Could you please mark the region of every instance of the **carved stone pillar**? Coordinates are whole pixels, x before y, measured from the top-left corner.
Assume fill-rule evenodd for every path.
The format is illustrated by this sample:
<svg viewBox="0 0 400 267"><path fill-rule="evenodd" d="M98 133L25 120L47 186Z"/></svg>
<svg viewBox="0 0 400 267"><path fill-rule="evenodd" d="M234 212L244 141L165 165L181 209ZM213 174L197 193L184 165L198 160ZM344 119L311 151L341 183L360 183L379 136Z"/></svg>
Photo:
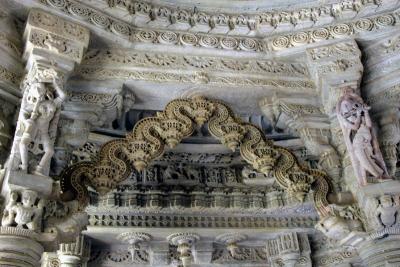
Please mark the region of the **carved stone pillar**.
<svg viewBox="0 0 400 267"><path fill-rule="evenodd" d="M22 85L22 100L10 156L5 167L5 173L3 182L2 193L6 200L0 231L0 243L1 265L12 266L38 266L43 250L42 244L56 243L57 232L44 233L43 213L48 199L54 198L59 189L49 175L50 162L54 152L54 143L56 136L56 130L63 102L67 96L64 86L65 81L74 68L75 64L79 63L88 44L89 33L87 29L79 25L60 18L43 11L32 9L27 20L24 36L25 46L23 58L26 62L27 73Z"/></svg>
<svg viewBox="0 0 400 267"><path fill-rule="evenodd" d="M398 44L399 44L400 32L378 40L365 42L364 46L365 60L364 64L366 70L366 74L364 78L363 91L363 95L366 101L371 107L372 116L379 125L378 138L380 142L382 153L390 175L394 175L396 171L397 155L396 148L400 141L399 113L400 103L400 82L399 78L400 68L400 61L397 57L399 51Z"/></svg>
<svg viewBox="0 0 400 267"><path fill-rule="evenodd" d="M66 243L60 244L59 250L57 252L58 260L59 258L60 267L74 267L85 266L89 258L90 254L90 243L86 241L84 236L78 236L75 242L71 243Z"/></svg>
<svg viewBox="0 0 400 267"><path fill-rule="evenodd" d="M354 174L350 165L350 161L345 159L347 158L346 148L343 144L343 135L336 117L336 104L346 88L351 87L357 90L360 84L363 72L363 66L361 60L361 52L357 44L354 40L349 40L327 45L307 49L307 56L311 72L318 84L322 106L321 112L325 113L330 126L331 138L330 142L338 154L342 169L341 175L344 180L344 184L349 184L348 182L354 180Z"/></svg>
<svg viewBox="0 0 400 267"><path fill-rule="evenodd" d="M269 262L272 266L279 266L292 267L297 266L301 263L301 266L311 266L310 251L310 247L307 235L304 233L297 233L293 233L281 234L277 238L272 240L268 240L266 248Z"/></svg>
<svg viewBox="0 0 400 267"><path fill-rule="evenodd" d="M73 70L76 63L80 63L88 43L89 34L88 30L78 25L42 11L33 9L29 15L24 34L25 42L25 50L23 56L27 63L26 68L28 72L22 85L23 95L22 102L12 149L7 167L8 171L20 171L30 174L47 176L49 173L50 161L54 153L54 143L56 135L58 121L60 116L62 103L67 99L67 93L64 84L68 76Z"/></svg>

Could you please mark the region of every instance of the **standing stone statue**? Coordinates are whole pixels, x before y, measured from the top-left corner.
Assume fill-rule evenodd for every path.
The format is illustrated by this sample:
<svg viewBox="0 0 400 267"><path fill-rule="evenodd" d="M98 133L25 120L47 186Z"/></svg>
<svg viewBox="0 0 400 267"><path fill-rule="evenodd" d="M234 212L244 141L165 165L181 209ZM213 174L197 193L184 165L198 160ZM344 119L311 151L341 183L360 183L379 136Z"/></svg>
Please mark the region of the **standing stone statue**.
<svg viewBox="0 0 400 267"><path fill-rule="evenodd" d="M61 80L56 71L49 69L39 79L38 77L26 83L19 116L18 121L15 139L13 146L12 153L14 157L12 160L12 169L19 169L25 172L29 172L29 165L30 161L29 152L36 154L43 154L35 169L30 172L37 175L47 175L48 170L50 165L50 161L54 153L54 139L56 134L58 119L59 119L61 104L67 96L61 84Z"/></svg>
<svg viewBox="0 0 400 267"><path fill-rule="evenodd" d="M378 143L376 136L372 128L372 124L369 112L370 107L364 104L363 100L357 95L353 93L347 92L339 100L336 107L337 116L342 130L347 148L355 173L360 185L363 186L367 184L367 174L371 175L376 178L381 180L390 178L387 171Z"/></svg>

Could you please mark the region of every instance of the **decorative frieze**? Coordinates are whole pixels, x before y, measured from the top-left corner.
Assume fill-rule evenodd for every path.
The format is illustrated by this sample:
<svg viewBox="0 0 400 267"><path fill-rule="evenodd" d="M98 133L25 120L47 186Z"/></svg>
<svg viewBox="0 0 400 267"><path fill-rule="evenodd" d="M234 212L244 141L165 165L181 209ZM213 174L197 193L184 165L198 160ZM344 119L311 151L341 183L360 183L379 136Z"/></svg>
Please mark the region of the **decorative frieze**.
<svg viewBox="0 0 400 267"><path fill-rule="evenodd" d="M146 250L135 250L135 253L132 259L131 252L128 250L122 250L98 249L94 248L91 252L90 260L88 262L88 266L94 266L92 267L104 265L112 266L116 266L120 265L125 266L125 264L137 264L141 266L149 264L150 260L149 256L149 252Z"/></svg>
<svg viewBox="0 0 400 267"><path fill-rule="evenodd" d="M344 249L343 251L339 251L331 253L329 253L326 255L317 256L315 262L316 266L324 267L327 266L337 266L344 263L349 262L354 258L358 256L357 250L354 248L349 247L349 248Z"/></svg>
<svg viewBox="0 0 400 267"><path fill-rule="evenodd" d="M134 215L112 214L108 211L106 214L89 212L89 225L99 227L103 226L124 227L133 227L150 228L154 227L161 228L217 228L233 228L237 229L242 228L255 228L260 229L278 227L292 227L313 228L318 219L314 216L306 217L279 217L275 216L267 217L243 216L223 216L191 215L186 215L182 214L178 215L166 215L158 213L152 213L146 212L140 215Z"/></svg>
<svg viewBox="0 0 400 267"><path fill-rule="evenodd" d="M138 29L121 20L118 20L72 0L64 0L55 2L48 0L37 0L46 5L51 6L63 12L83 20L88 23L133 42L152 43L158 43L170 45L197 46L217 49L262 52L280 50L288 48L302 46L308 44L331 39L337 39L346 38L378 30L395 26L397 16L397 12L388 13L377 16L357 19L351 22L344 23L340 23L315 29L299 32L292 34L286 34L265 40L260 38L240 37L194 33L171 31L166 31L143 29Z"/></svg>
<svg viewBox="0 0 400 267"><path fill-rule="evenodd" d="M237 249L237 253L233 255L230 251L224 248L217 247L213 252L212 257L212 263L219 264L239 264L242 266L247 266L244 264L253 264L250 266L258 266L258 264L266 265L265 264L267 261L267 255L265 247L242 247Z"/></svg>
<svg viewBox="0 0 400 267"><path fill-rule="evenodd" d="M133 52L130 50L89 50L86 54L81 65L85 66L100 64L103 66L114 66L118 63L118 68L126 67L133 68L146 67L172 69L192 70L197 71L215 71L240 74L244 73L255 74L253 73L275 75L288 75L298 77L309 77L307 66L303 63L297 62L270 60L261 59L243 58L212 57L210 56L195 56L169 53Z"/></svg>
<svg viewBox="0 0 400 267"><path fill-rule="evenodd" d="M4 83L5 82L17 87L19 85L21 78L22 78L20 74L12 72L12 71L2 66L0 66L0 83Z"/></svg>
<svg viewBox="0 0 400 267"><path fill-rule="evenodd" d="M75 74L75 78L81 78L99 80L117 79L118 80L133 80L157 82L157 83L172 82L196 84L203 84L221 86L250 87L254 86L268 88L276 88L282 90L289 91L314 93L315 89L315 84L310 80L283 80L265 77L237 77L230 75L221 75L221 73L201 71L195 71L191 73L183 73L179 71L171 70L167 72L163 71L147 70L124 69L96 67L97 66L81 66Z"/></svg>
<svg viewBox="0 0 400 267"><path fill-rule="evenodd" d="M281 10L273 12L269 11L262 11L247 13L216 13L202 10L200 11L189 9L183 7L177 8L174 6L161 5L142 1L120 0L113 1L107 0L101 0L98 2L107 2L108 6L112 8L117 7L123 8L133 16L142 16L146 17L146 22L153 21L157 21L166 22L166 26L172 25L176 23L191 28L198 26L204 31L209 31L222 28L228 33L236 28L244 28L251 32L256 31L263 33L269 33L280 28L280 26L305 27L315 24L321 24L321 21L341 20L344 14L364 12L372 5L379 6L383 4L373 0L363 1L343 1L330 5L298 8L294 10Z"/></svg>
<svg viewBox="0 0 400 267"><path fill-rule="evenodd" d="M267 45L273 50L281 50L286 48L295 47L330 39L341 39L383 29L395 26L397 22L397 13L395 12L367 18L362 18L351 22L345 23L335 24L317 29L283 35L267 41Z"/></svg>

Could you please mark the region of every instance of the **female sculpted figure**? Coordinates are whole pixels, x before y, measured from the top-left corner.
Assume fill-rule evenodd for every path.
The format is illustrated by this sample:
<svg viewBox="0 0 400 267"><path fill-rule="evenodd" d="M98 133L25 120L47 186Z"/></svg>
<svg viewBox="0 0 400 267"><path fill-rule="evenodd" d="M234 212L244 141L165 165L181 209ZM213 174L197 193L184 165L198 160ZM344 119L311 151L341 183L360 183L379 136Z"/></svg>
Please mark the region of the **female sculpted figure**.
<svg viewBox="0 0 400 267"><path fill-rule="evenodd" d="M28 90L24 96L21 107L21 110L18 125L19 134L21 134L18 148L20 156L20 163L19 168L24 171L28 171L28 151L30 150L37 153L44 152L44 153L39 163L34 172L35 174L44 175L47 168L54 153L54 141L51 136L56 130L59 113L61 104L65 98L65 94L59 84L58 78L55 73L52 78L53 89L48 86L43 82L35 81L25 90ZM39 143L43 147L39 149Z"/></svg>
<svg viewBox="0 0 400 267"><path fill-rule="evenodd" d="M368 111L370 108L364 104L362 99L358 95L351 93L346 93L339 101L336 108L337 116L343 132L345 141L352 163L354 170L359 181L360 185L366 185L367 181L367 173L378 179L385 179L389 178L383 158L381 154L377 140L372 128L372 123Z"/></svg>

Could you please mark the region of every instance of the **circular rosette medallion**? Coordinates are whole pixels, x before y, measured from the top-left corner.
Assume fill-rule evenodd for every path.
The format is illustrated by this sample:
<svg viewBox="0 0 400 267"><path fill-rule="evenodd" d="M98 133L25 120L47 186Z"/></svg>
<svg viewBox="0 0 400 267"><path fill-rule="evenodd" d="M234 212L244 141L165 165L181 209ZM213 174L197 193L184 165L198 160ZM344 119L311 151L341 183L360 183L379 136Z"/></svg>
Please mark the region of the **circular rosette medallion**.
<svg viewBox="0 0 400 267"><path fill-rule="evenodd" d="M238 45L238 41L234 38L230 37L226 37L221 40L221 46L226 49L232 49L230 50L236 49Z"/></svg>
<svg viewBox="0 0 400 267"><path fill-rule="evenodd" d="M160 43L169 44L175 44L177 42L178 38L177 34L173 32L167 31L169 32L164 32L160 34L158 38L160 42Z"/></svg>
<svg viewBox="0 0 400 267"><path fill-rule="evenodd" d="M128 25L116 22L113 22L111 26L111 30L115 33L119 35L125 36L129 36L130 34L130 30Z"/></svg>
<svg viewBox="0 0 400 267"><path fill-rule="evenodd" d="M90 19L92 22L94 24L102 28L107 28L110 24L110 20L106 17L102 15L97 13L93 13L90 18Z"/></svg>
<svg viewBox="0 0 400 267"><path fill-rule="evenodd" d="M182 34L180 37L180 42L181 40L182 44L190 46L195 46L197 43L198 42L198 38L194 34L186 33L187 34Z"/></svg>
<svg viewBox="0 0 400 267"><path fill-rule="evenodd" d="M89 17L90 13L90 10L86 8L75 4L71 4L68 8L68 9L70 12L72 14L78 17L85 18L85 19Z"/></svg>

